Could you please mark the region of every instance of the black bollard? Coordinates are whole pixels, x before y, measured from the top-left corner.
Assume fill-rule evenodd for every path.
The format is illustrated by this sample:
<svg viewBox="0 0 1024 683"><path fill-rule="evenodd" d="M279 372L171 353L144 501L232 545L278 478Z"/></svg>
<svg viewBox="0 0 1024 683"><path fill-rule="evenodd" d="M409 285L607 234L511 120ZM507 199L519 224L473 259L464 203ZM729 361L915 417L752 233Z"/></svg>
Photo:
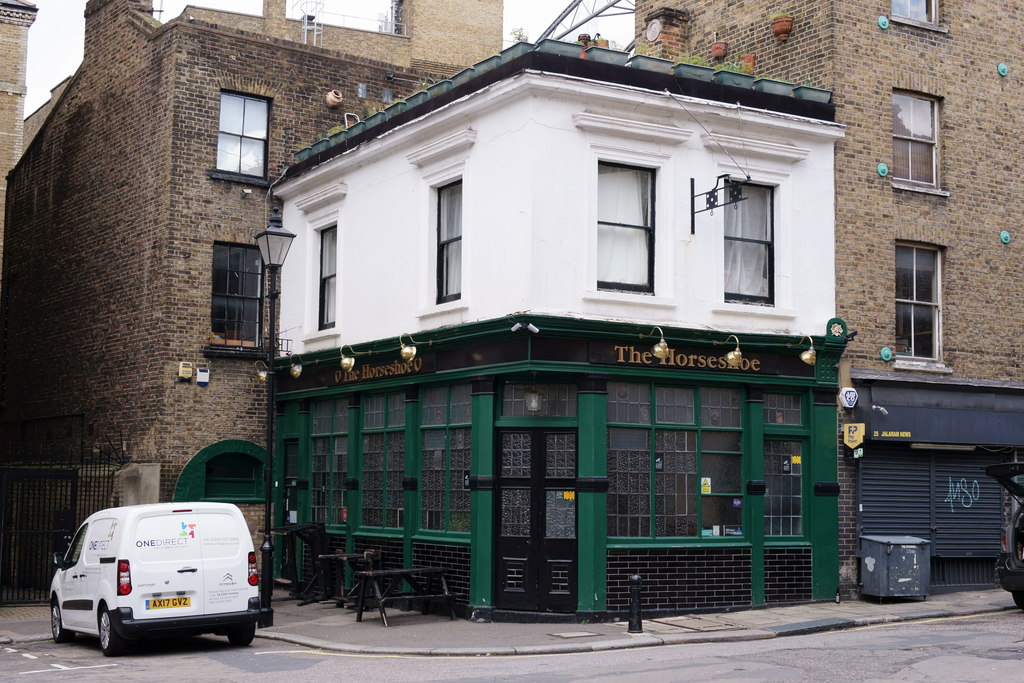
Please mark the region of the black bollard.
<svg viewBox="0 0 1024 683"><path fill-rule="evenodd" d="M630 589L629 620L627 633L642 633L641 598L641 592L642 576L638 574L634 574L629 577Z"/></svg>

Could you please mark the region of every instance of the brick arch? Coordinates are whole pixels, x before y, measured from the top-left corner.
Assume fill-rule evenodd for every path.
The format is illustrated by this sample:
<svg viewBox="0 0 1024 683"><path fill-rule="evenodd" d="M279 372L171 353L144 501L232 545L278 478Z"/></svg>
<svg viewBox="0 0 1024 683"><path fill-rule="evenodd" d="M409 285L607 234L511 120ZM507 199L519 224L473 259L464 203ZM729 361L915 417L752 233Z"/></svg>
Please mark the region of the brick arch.
<svg viewBox="0 0 1024 683"><path fill-rule="evenodd" d="M262 472L266 454L265 449L251 442L242 440L225 440L210 445L202 449L186 463L178 479L174 492L173 501L205 500L206 496L206 466L212 459L225 454L244 454L254 459L261 465L258 469ZM258 501L246 499L235 502L262 502L262 496Z"/></svg>
<svg viewBox="0 0 1024 683"><path fill-rule="evenodd" d="M263 78L238 75L228 75L220 79L218 84L220 89L263 97L272 99L280 96L285 89L283 84L269 81Z"/></svg>

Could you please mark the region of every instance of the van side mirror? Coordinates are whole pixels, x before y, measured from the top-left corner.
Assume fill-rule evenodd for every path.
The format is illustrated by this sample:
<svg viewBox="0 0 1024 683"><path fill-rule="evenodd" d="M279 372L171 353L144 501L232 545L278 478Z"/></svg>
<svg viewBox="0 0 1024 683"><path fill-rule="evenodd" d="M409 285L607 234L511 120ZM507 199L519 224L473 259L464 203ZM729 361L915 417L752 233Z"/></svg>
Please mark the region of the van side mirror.
<svg viewBox="0 0 1024 683"><path fill-rule="evenodd" d="M60 553L53 553L53 565L59 569L64 569L63 555Z"/></svg>

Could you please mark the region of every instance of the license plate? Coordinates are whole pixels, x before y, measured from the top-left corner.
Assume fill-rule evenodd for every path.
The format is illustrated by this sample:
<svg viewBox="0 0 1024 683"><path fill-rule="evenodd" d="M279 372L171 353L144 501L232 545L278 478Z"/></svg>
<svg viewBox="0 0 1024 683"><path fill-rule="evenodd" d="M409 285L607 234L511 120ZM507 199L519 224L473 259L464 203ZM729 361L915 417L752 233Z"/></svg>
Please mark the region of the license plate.
<svg viewBox="0 0 1024 683"><path fill-rule="evenodd" d="M156 598L146 600L146 610L157 609L187 607L191 606L190 597L175 597L171 598Z"/></svg>

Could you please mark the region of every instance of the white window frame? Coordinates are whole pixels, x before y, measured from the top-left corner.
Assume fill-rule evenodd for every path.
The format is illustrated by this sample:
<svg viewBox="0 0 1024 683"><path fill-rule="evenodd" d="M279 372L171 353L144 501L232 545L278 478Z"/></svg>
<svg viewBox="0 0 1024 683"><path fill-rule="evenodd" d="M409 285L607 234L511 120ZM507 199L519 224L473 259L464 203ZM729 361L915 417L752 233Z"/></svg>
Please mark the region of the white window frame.
<svg viewBox="0 0 1024 683"><path fill-rule="evenodd" d="M920 17L910 16L909 7L914 0L892 0L891 7L891 15L896 19L925 24L937 24L938 9L937 6L939 0L923 0L926 6L926 17L922 18ZM908 8L905 11L904 7Z"/></svg>
<svg viewBox="0 0 1024 683"><path fill-rule="evenodd" d="M907 184L913 187L934 188L939 188L939 165L938 161L939 143L939 102L937 98L900 91L893 91L893 115L895 119L896 96L906 98L915 103L927 103L930 108L932 135L931 139L915 136L911 129L910 135L897 134L894 123L893 135L893 181ZM896 140L904 140L910 143L927 144L931 146L932 178L931 182L904 177L898 174L898 169L896 147ZM909 176L910 161L908 157L907 166Z"/></svg>
<svg viewBox="0 0 1024 683"><path fill-rule="evenodd" d="M268 166L269 144L268 146L271 102L269 99L234 92L222 91L220 95L220 103L218 115L218 135L216 169L221 172L256 178L266 178ZM221 147L224 142L237 140L240 147L248 141L258 141L262 147L262 166L259 173L249 173L242 170L241 161L244 153L240 150L237 159L237 163L229 167L225 165L221 157ZM241 127L241 132L225 131L223 127L224 103L227 98L240 100L243 108ZM262 104L265 108L265 116L262 121L263 127L262 136L247 134L246 118L249 102Z"/></svg>

